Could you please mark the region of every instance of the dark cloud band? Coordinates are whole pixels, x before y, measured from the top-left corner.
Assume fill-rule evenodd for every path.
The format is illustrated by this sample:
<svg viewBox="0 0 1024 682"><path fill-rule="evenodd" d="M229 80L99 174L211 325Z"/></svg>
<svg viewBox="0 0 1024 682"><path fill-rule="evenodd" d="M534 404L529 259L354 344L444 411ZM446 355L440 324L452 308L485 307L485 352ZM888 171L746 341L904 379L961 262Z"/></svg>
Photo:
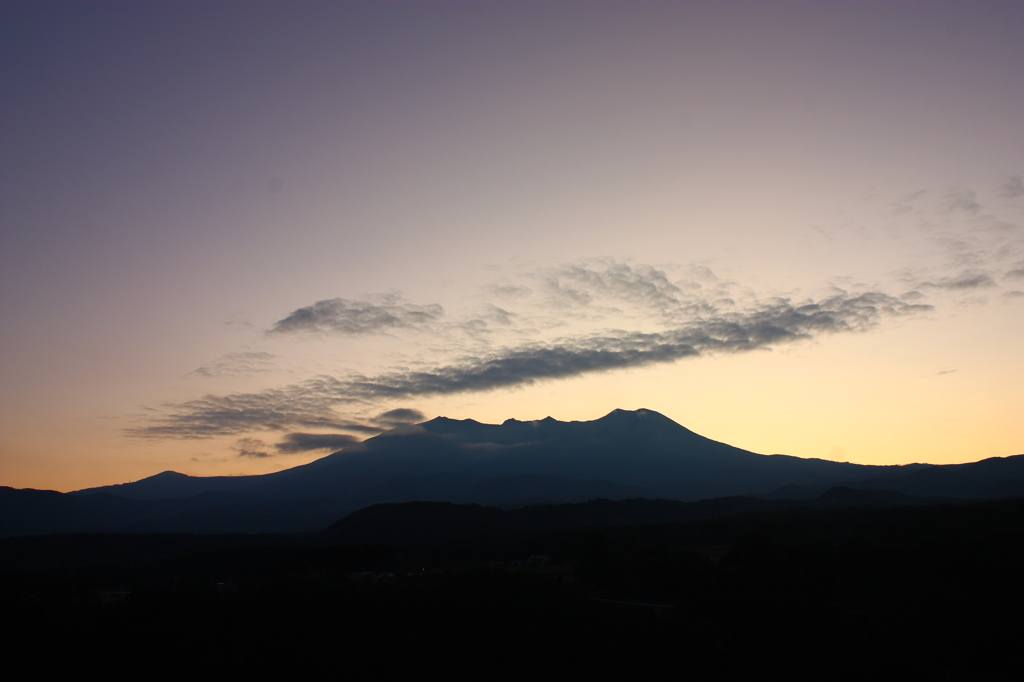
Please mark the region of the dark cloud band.
<svg viewBox="0 0 1024 682"><path fill-rule="evenodd" d="M395 370L370 377L320 377L283 388L254 393L205 398L174 405L147 424L128 430L132 435L151 438L199 438L264 430L289 430L297 427L355 431L360 433L379 432L381 428L337 419L335 408L345 404L499 389L528 385L537 381L574 377L598 372L648 366L706 354L751 351L831 333L867 331L886 317L904 316L931 310L931 306L912 304L880 292L851 294L843 292L820 301L795 304L784 298L741 312L706 315L680 327L659 333L618 331L503 349L477 358L420 371ZM402 421L384 419L386 412L377 423Z"/></svg>
<svg viewBox="0 0 1024 682"><path fill-rule="evenodd" d="M440 319L444 314L443 308L438 304L420 305L412 304L395 295L376 295L365 301L351 301L340 298L319 301L310 306L299 308L273 325L269 334L288 334L322 332L345 335L362 335L380 333L393 329L421 326Z"/></svg>
<svg viewBox="0 0 1024 682"><path fill-rule="evenodd" d="M299 433L288 433L282 442L276 444L274 449L283 454L291 454L322 450L336 451L354 443L358 442L359 438L346 434L321 434Z"/></svg>
<svg viewBox="0 0 1024 682"><path fill-rule="evenodd" d="M385 412L377 416L372 421L388 428L425 421L426 418L424 414L418 410L407 408L396 408Z"/></svg>

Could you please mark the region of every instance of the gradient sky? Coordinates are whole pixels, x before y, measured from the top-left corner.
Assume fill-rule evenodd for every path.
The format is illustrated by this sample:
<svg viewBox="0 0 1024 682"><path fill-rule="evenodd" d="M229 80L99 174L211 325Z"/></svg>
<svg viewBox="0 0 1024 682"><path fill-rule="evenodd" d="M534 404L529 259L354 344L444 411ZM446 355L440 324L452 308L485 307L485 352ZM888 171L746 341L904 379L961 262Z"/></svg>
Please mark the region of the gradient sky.
<svg viewBox="0 0 1024 682"><path fill-rule="evenodd" d="M0 485L67 490L134 480L169 469L195 475L254 474L296 466L399 423L435 418L590 420L617 408L655 410L707 437L751 450L865 463L963 462L1024 451L1024 2L964 2L69 3L7 2L0 6L0 231Z"/></svg>

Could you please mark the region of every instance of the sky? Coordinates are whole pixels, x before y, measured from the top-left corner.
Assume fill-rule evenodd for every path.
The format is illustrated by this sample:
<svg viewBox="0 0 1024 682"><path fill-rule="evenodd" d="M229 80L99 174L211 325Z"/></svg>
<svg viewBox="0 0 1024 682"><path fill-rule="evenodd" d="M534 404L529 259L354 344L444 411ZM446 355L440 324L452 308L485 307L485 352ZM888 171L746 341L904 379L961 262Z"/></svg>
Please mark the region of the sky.
<svg viewBox="0 0 1024 682"><path fill-rule="evenodd" d="M0 16L0 485L65 491L135 480L167 470L202 476L268 473L302 464L398 425L444 416L493 423L516 419L592 420L618 408L655 410L700 434L747 450L870 464L959 463L1024 452L1024 2L286 2L3 2Z"/></svg>

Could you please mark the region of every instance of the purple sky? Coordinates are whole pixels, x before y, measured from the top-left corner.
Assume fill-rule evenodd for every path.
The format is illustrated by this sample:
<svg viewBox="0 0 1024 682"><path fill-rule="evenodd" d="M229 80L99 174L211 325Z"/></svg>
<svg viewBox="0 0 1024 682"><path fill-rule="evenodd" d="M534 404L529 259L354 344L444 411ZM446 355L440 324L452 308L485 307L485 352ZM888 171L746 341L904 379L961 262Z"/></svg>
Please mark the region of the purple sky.
<svg viewBox="0 0 1024 682"><path fill-rule="evenodd" d="M401 422L442 416L490 421L518 418L594 419L616 408L657 410L703 435L755 451L873 463L960 462L1024 452L1024 2L410 3L76 3L10 2L0 5L0 315L0 484L65 490L132 480L170 469L197 475L256 473L294 466Z"/></svg>

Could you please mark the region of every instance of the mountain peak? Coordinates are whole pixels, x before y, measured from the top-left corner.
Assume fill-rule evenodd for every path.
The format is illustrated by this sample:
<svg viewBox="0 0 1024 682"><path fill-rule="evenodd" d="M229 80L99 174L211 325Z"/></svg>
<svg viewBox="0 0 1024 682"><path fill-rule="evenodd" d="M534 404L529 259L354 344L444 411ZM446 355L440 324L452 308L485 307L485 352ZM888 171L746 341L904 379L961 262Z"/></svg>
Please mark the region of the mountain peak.
<svg viewBox="0 0 1024 682"><path fill-rule="evenodd" d="M635 422L641 420L659 420L672 421L656 411L644 408L641 408L634 411L619 409L615 409L603 417L599 418L597 422Z"/></svg>
<svg viewBox="0 0 1024 682"><path fill-rule="evenodd" d="M472 419L467 419L461 420L448 418L443 416L440 416L419 425L425 430L431 433L452 433L463 432L473 430L483 425L479 422Z"/></svg>
<svg viewBox="0 0 1024 682"><path fill-rule="evenodd" d="M459 424L476 425L481 423L472 419L464 419L462 420L449 418L444 416L439 416L432 419L421 424L445 424L454 425Z"/></svg>
<svg viewBox="0 0 1024 682"><path fill-rule="evenodd" d="M168 470L141 480L179 480L191 478L189 475L178 472Z"/></svg>

